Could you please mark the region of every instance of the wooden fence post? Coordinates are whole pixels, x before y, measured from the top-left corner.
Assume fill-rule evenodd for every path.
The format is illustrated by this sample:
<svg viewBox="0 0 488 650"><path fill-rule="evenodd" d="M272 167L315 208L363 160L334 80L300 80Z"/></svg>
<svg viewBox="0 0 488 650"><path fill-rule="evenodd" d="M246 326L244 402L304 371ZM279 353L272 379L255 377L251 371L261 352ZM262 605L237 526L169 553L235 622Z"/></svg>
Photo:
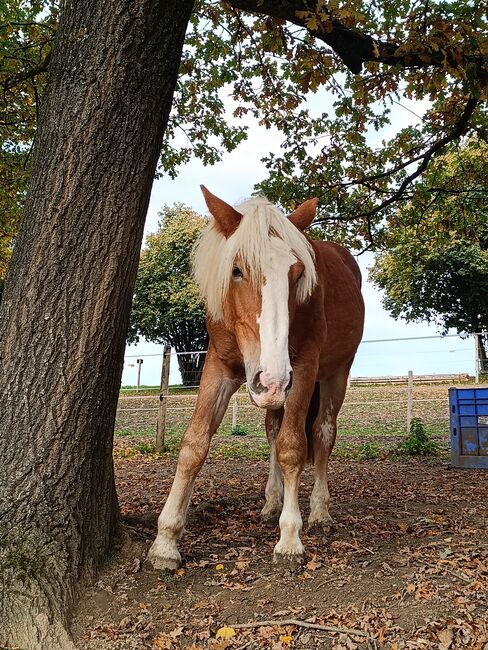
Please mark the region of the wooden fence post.
<svg viewBox="0 0 488 650"><path fill-rule="evenodd" d="M165 344L163 356L159 401L156 430L156 442L155 447L157 453L161 453L164 451L165 443L165 435L166 417L168 393L171 351L171 346Z"/></svg>
<svg viewBox="0 0 488 650"><path fill-rule="evenodd" d="M407 395L407 433L411 432L410 431L410 426L412 418L413 408L413 371L409 370L408 372Z"/></svg>
<svg viewBox="0 0 488 650"><path fill-rule="evenodd" d="M231 430L232 434L235 431L237 423L237 414L238 408L237 399L237 395L234 395L233 399L232 408L232 425Z"/></svg>

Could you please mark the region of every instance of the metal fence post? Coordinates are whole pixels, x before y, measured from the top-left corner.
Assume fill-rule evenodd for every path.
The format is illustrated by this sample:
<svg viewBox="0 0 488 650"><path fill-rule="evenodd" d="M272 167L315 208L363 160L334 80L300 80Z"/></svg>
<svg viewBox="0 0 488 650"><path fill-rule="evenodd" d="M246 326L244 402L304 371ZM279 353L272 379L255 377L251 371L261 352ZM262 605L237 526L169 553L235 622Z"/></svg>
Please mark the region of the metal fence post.
<svg viewBox="0 0 488 650"><path fill-rule="evenodd" d="M480 380L480 365L481 367L480 355L479 336L476 332L474 335L475 349L475 384L479 384Z"/></svg>
<svg viewBox="0 0 488 650"><path fill-rule="evenodd" d="M138 358L136 361L137 365L138 365L137 380L137 391L141 390L140 389L141 370L143 362L143 359Z"/></svg>
<svg viewBox="0 0 488 650"><path fill-rule="evenodd" d="M164 451L165 441L165 430L168 393L170 366L171 350L171 346L165 344L163 356L159 401L156 430L156 445L155 443L156 452L160 453Z"/></svg>
<svg viewBox="0 0 488 650"><path fill-rule="evenodd" d="M412 418L413 408L413 371L409 369L408 373L407 394L407 433L411 432L410 431L410 426Z"/></svg>

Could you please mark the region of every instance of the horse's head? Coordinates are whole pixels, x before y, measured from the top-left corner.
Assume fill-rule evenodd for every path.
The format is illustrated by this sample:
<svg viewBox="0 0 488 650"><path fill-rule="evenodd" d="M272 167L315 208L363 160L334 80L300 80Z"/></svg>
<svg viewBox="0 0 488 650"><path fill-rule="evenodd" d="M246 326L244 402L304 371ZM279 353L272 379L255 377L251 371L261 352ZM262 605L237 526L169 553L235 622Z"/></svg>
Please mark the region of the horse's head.
<svg viewBox="0 0 488 650"><path fill-rule="evenodd" d="M313 249L301 231L309 226L315 216L317 200L311 199L302 204L287 218L264 198L250 199L235 209L202 187L206 202L213 219L197 247L195 257L195 275L211 318L217 321L223 321L226 329L232 331L244 361L248 388L251 399L257 406L274 409L282 407L292 383L292 368L290 363L288 338L290 325L294 318L296 307L308 299L316 283Z"/></svg>

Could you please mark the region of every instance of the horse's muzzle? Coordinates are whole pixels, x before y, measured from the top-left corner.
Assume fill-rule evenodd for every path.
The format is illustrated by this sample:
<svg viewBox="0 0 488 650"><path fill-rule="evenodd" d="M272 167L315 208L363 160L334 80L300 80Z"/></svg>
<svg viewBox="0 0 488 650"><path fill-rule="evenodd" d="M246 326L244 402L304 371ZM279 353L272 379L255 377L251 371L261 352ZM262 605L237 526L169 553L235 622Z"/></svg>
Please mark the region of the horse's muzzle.
<svg viewBox="0 0 488 650"><path fill-rule="evenodd" d="M284 382L266 382L263 372L259 371L255 376L248 388L251 401L258 407L270 409L278 409L283 406L287 395L292 385L292 371L289 372L288 381L284 387Z"/></svg>

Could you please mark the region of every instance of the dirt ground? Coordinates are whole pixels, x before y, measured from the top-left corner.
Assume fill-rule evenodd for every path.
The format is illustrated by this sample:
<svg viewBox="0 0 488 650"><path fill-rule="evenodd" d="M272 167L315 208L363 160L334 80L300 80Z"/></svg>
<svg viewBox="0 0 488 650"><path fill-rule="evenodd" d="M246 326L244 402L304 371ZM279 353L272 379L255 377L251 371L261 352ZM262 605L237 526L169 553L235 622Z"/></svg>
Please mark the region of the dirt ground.
<svg viewBox="0 0 488 650"><path fill-rule="evenodd" d="M488 650L488 518L487 505L488 471L451 469L447 459L419 459L332 460L330 482L335 527L328 537L302 533L307 559L299 569L276 568L271 561L273 548L278 538L277 527L261 523L260 517L268 464L261 460L235 459L212 459L204 466L194 492L185 535L179 543L184 565L178 572L155 573L146 569L143 560L156 531L156 520L172 479L176 462L148 455L116 460L118 489L127 540L93 587L85 595L72 625L79 650L128 650L168 648L265 648L384 649L394 650L422 648ZM301 508L305 522L313 474L308 467L302 479Z"/></svg>

